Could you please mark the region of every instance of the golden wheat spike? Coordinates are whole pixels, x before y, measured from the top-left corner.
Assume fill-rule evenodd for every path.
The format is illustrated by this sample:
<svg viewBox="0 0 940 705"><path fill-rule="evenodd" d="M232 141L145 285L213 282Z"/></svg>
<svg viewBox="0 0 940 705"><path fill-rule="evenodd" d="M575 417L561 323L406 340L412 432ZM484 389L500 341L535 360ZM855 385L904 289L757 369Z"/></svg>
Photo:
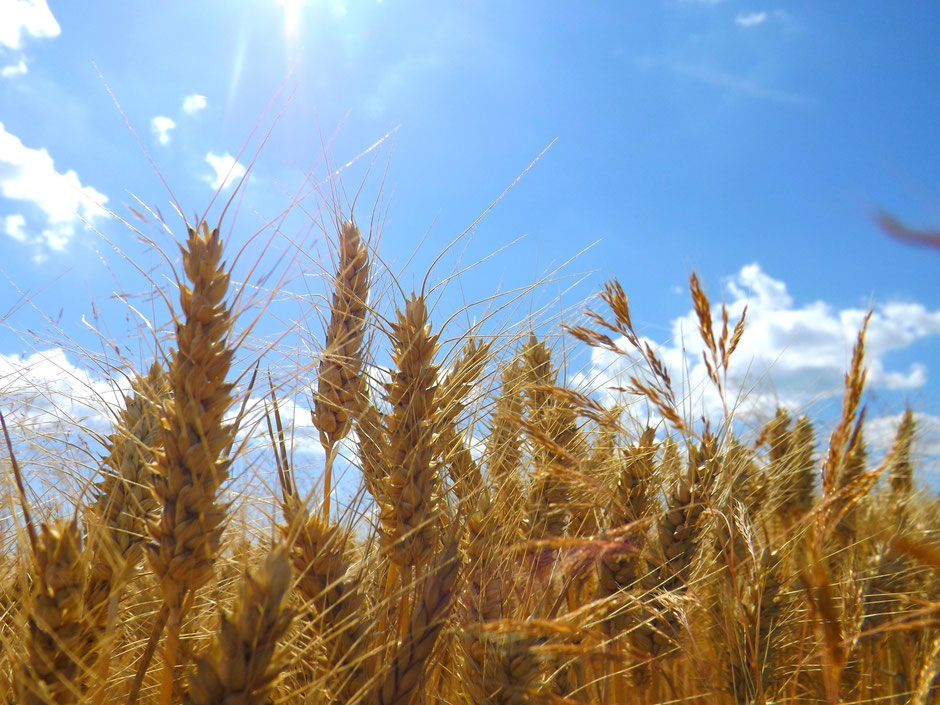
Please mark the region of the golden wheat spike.
<svg viewBox="0 0 940 705"><path fill-rule="evenodd" d="M195 667L188 676L184 704L189 705L224 705L235 702L245 705L264 705L270 702L271 691L281 672L281 643L291 623L293 613L285 604L291 581L291 569L285 550L282 546L269 553L261 570L254 574L246 574L241 583L238 597L230 613L222 615L219 630L208 652L195 657Z"/></svg>
<svg viewBox="0 0 940 705"><path fill-rule="evenodd" d="M163 510L158 518L150 522L149 562L159 582L168 617L161 705L170 705L177 678L178 640L187 597L210 581L220 546L227 511L218 494L228 478L231 459L227 454L234 441L235 427L224 419L233 401L233 385L226 380L234 357L229 338L232 330L232 314L225 300L229 285L229 275L222 260L223 246L218 227L210 232L205 222L198 228L189 228L186 244L181 246L184 272L190 284L179 282L179 297L183 318L176 323L176 345L167 374L172 395L162 414L163 445L155 464L154 492Z"/></svg>
<svg viewBox="0 0 940 705"><path fill-rule="evenodd" d="M27 656L18 685L22 701L28 705L78 703L85 691L86 676L100 654L94 639L89 639L88 626L84 619L83 589L87 564L83 552L81 533L77 522L73 520L42 525L33 559L33 581L28 608Z"/></svg>
<svg viewBox="0 0 940 705"><path fill-rule="evenodd" d="M337 268L335 274L330 319L327 329L323 355L319 367L313 421L327 456L324 484L323 515L328 519L332 479L332 467L337 443L347 435L364 402L362 366L370 267L367 245L363 242L359 230L351 220L340 224Z"/></svg>
<svg viewBox="0 0 940 705"><path fill-rule="evenodd" d="M392 326L393 362L392 380L386 386L386 397L393 410L385 418L385 433L388 444L388 473L381 483L381 523L382 541L392 561L400 567L424 566L436 547L437 494L438 478L433 462L438 409L436 404L437 366L433 363L438 337L431 334L424 297L416 296L408 300Z"/></svg>
<svg viewBox="0 0 940 705"><path fill-rule="evenodd" d="M368 705L407 705L420 696L424 688L425 669L446 619L453 605L460 567L456 540L451 540L440 554L431 570L426 571L419 599L414 606L406 632L382 680L365 701Z"/></svg>

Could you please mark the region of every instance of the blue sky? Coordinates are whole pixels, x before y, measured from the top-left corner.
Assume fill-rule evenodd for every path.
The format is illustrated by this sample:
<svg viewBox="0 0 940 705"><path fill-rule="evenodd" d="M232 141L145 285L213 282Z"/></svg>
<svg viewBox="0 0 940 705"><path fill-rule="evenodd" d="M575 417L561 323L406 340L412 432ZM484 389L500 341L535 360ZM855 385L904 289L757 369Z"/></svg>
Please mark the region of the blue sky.
<svg viewBox="0 0 940 705"><path fill-rule="evenodd" d="M765 413L780 401L798 409L816 399L834 405L857 325L867 306L874 306L870 408L873 436L884 437L907 401L920 413L931 453L940 450L940 291L936 284L940 253L900 245L879 233L870 216L883 207L915 227L940 224L940 82L939 7L932 3L858 1L769 3L716 0L478 3L231 0L146 3L0 1L0 386L32 378L52 381L83 366L82 357L56 337L69 337L79 349L105 351L116 341L115 360L147 356L137 337L138 316L112 294L147 292L146 270L161 261L114 213L171 251L171 240L154 224L139 223L124 204L158 207L176 234L182 229L165 190L108 92L108 87L186 214L203 213L236 155L236 176L269 134L226 226L246 261L264 256L273 268L293 260L291 291L301 294L320 286L301 276L329 257L321 231L328 168L353 163L331 182L350 200L363 184L355 215L365 224L376 201L382 214L381 254L406 288L418 286L433 257L481 214L550 143L547 153L436 270L436 281L450 274L460 253L467 264L518 240L449 287L438 308L441 319L457 305L531 283L593 243L548 286L545 301L586 275L556 308L573 306L616 276L628 292L638 326L677 367L690 327L687 277L695 269L712 297L738 311L749 302L752 324L734 378L754 390L750 412ZM580 379L604 380L615 361L585 357ZM295 204L308 173L321 188ZM233 186L228 184L210 213L216 219ZM83 372L82 383L99 384L94 370ZM422 236L426 241L407 268L403 268Z"/></svg>

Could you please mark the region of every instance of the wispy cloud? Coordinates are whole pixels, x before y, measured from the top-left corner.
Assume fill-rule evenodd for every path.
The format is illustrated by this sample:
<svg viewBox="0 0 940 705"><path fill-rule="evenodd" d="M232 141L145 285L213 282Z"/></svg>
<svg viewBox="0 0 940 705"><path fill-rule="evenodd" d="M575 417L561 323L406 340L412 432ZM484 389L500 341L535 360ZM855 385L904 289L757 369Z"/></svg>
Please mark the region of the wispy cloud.
<svg viewBox="0 0 940 705"><path fill-rule="evenodd" d="M48 150L26 147L18 137L8 132L0 122L0 194L6 199L28 203L38 210L40 223L19 213L8 215L3 222L5 235L21 242L32 242L36 248L35 260L41 261L52 251L62 251L72 238L82 220L90 222L107 214L102 205L108 201L106 196L92 187L83 185L74 169L59 173Z"/></svg>
<svg viewBox="0 0 940 705"><path fill-rule="evenodd" d="M786 104L804 106L814 105L816 101L812 98L802 94L778 90L767 87L751 79L726 72L705 65L677 63L670 66L673 72L728 91L764 100Z"/></svg>
<svg viewBox="0 0 940 705"><path fill-rule="evenodd" d="M46 0L3 0L0 4L0 13L3 19L0 23L0 45L9 49L18 50L22 48L24 37L38 38L59 36L61 29L47 5Z"/></svg>
<svg viewBox="0 0 940 705"><path fill-rule="evenodd" d="M168 117L162 116L157 116L151 119L151 130L161 145L167 145L170 141L170 131L176 127L175 121Z"/></svg>
<svg viewBox="0 0 940 705"><path fill-rule="evenodd" d="M194 115L207 107L207 97L199 94L191 94L184 98L182 109L187 115Z"/></svg>
<svg viewBox="0 0 940 705"><path fill-rule="evenodd" d="M203 180L207 182L212 188L217 190L229 188L245 175L246 169L243 165L238 162L229 154L219 155L209 152L206 156L206 162L213 168L213 174L204 176Z"/></svg>
<svg viewBox="0 0 940 705"><path fill-rule="evenodd" d="M749 28L757 26L765 22L768 17L768 13L764 10L759 12L741 13L736 16L735 23L740 26L745 28Z"/></svg>

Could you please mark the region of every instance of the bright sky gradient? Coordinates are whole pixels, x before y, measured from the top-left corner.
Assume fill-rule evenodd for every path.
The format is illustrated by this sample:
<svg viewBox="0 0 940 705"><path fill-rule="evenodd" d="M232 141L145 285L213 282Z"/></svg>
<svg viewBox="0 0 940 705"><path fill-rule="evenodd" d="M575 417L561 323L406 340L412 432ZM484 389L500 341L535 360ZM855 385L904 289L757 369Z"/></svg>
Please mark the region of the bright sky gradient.
<svg viewBox="0 0 940 705"><path fill-rule="evenodd" d="M102 347L90 325L121 339L137 323L112 293L146 287L134 265L147 269L160 263L112 213L132 222L171 251L169 237L137 221L125 205L158 207L175 233L182 229L169 197L108 92L108 87L186 213L202 213L221 186L212 218L250 164L259 140L281 113L226 224L237 247L290 206L308 171L323 180L325 152L334 167L355 161L340 177L349 201L369 171L356 214L366 224L376 197L384 217L380 252L397 274L425 234L427 240L401 280L415 287L435 255L478 217L550 143L549 151L474 230L463 260L466 264L526 236L450 288L441 310L531 282L597 241L563 272L589 275L562 303L571 307L616 276L629 294L636 324L679 369L685 332L693 385L699 378L687 278L694 268L715 301L726 300L735 312L749 302L751 322L733 377L749 387L773 363L751 398L755 412L769 413L779 401L798 409L813 399L835 404L861 316L872 305L869 413L872 442L892 436L895 418L909 402L922 420L924 452L940 453L940 253L901 245L884 236L872 222L872 212L883 207L914 227L940 225L940 79L940 4L910 2L739 2L735 0L653 0L641 2L441 2L298 0L229 0L143 3L0 0L0 386L10 395L28 379L67 389L82 360L29 338L28 331L45 331L44 311L81 347ZM290 258L326 259L322 235L299 206L290 213L272 247ZM597 355L583 378L603 379L611 361ZM323 203L315 192L301 206L315 215ZM464 245L437 270L446 277ZM271 237L267 231L246 253L248 258ZM356 159L388 134L380 147ZM91 371L81 383L98 384ZM299 242L307 255L289 252Z"/></svg>

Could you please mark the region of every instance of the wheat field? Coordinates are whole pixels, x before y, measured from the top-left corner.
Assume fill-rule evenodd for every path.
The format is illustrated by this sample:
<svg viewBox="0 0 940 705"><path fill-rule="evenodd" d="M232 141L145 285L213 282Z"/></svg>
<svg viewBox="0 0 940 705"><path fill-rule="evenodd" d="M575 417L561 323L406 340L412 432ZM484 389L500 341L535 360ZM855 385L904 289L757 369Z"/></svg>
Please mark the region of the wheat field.
<svg viewBox="0 0 940 705"><path fill-rule="evenodd" d="M919 486L911 446L917 430L911 409L902 417L891 452L871 459L864 440L865 328L859 330L838 419L829 425L782 408L748 438L732 416L704 421L690 417L666 366L635 330L626 292L611 280L575 325L443 339L431 320L448 316L425 291L399 293L389 312L376 307L380 252L348 215L336 220L328 304L317 352L296 364L323 458L311 474L294 466L284 384L235 370L244 316L227 263L235 258L217 229L194 223L183 241L168 348L135 371L85 491L54 504L36 502L35 469L8 433L1 457L9 512L0 585L0 698L7 703L173 703L390 705L516 703L937 703L940 656L940 505ZM596 389L574 388L566 371L565 351L575 344L601 349L634 361L628 391L654 413L601 404ZM711 304L696 276L689 281L710 381L725 399L728 366L748 323ZM237 490L252 512L232 503L247 447L240 432L249 398L259 401L264 468L252 471L273 481ZM389 351L387 368L376 363L379 347Z"/></svg>

